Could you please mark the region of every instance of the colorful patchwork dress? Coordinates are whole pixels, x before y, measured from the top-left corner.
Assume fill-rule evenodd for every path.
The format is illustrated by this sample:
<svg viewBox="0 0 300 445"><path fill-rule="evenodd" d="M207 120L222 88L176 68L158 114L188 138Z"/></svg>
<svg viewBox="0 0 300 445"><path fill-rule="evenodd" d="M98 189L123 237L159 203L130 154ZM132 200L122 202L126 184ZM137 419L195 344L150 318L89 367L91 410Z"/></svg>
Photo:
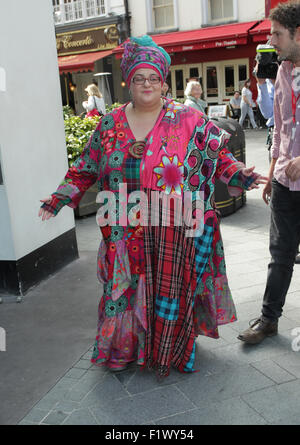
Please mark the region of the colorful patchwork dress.
<svg viewBox="0 0 300 445"><path fill-rule="evenodd" d="M237 161L225 147L229 137L225 131L219 129L201 113L171 100L167 100L154 127L143 142L136 141L129 127L125 112L125 105L104 116L89 141L82 155L77 159L52 197L51 203L43 206L56 214L64 204L75 209L86 190L97 181L100 191L112 192L102 202L103 216L109 214L110 224L101 228L103 238L99 248L97 270L99 279L103 286L103 294L100 300L98 330L92 358L93 363L118 370L131 362L155 368L159 375L168 375L172 365L182 372L193 372L197 335L203 335L218 339L218 326L235 321L236 313L227 281L223 248L214 201L214 187L216 177L226 183L231 193L237 195L251 184L256 176L244 177L241 171L244 165ZM202 195L201 227L190 237L187 224L177 224L178 207L183 214L186 203L182 205L187 192L190 197L191 211L194 215L196 198ZM155 215L155 220L148 218L148 225L141 221L141 208ZM143 204L132 197L143 191ZM167 208L159 198L172 198ZM109 204L112 195L116 205L111 213ZM130 198L124 199L124 189Z"/></svg>

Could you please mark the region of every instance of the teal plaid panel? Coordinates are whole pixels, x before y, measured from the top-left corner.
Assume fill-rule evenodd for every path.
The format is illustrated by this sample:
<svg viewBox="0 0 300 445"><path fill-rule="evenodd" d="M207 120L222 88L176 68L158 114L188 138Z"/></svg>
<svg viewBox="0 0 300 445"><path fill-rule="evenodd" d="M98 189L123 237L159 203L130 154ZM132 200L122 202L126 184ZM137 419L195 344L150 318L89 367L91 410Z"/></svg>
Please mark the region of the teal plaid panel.
<svg viewBox="0 0 300 445"><path fill-rule="evenodd" d="M205 225L203 233L200 237L194 239L196 255L196 261L197 281L197 285L201 281L203 273L206 267L210 254L212 247L214 228L210 226Z"/></svg>
<svg viewBox="0 0 300 445"><path fill-rule="evenodd" d="M140 190L140 167L141 159L137 159L130 157L129 156L126 160L125 165L125 176L127 184L127 189L128 193L130 193L137 190Z"/></svg>
<svg viewBox="0 0 300 445"><path fill-rule="evenodd" d="M192 372L194 371L195 353L196 346L196 342L194 339L194 343L192 352L190 356L189 360L184 369L185 372Z"/></svg>
<svg viewBox="0 0 300 445"><path fill-rule="evenodd" d="M176 321L178 319L179 311L179 298L172 298L160 296L156 297L155 311L158 316L166 320L172 321Z"/></svg>

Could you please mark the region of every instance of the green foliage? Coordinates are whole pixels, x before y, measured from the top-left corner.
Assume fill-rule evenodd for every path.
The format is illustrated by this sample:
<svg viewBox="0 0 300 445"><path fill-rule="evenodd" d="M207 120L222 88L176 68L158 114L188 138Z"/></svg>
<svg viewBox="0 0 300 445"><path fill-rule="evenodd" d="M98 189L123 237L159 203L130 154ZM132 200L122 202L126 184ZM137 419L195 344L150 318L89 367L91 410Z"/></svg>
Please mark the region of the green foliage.
<svg viewBox="0 0 300 445"><path fill-rule="evenodd" d="M80 116L74 116L74 112L70 106L64 106L63 109L65 130L66 142L68 157L69 166L71 166L76 159L80 156L86 145L89 139L96 127L100 120L100 116L95 116L91 118L83 118ZM106 105L106 109L107 113L123 105L119 103L115 103L110 106Z"/></svg>
<svg viewBox="0 0 300 445"><path fill-rule="evenodd" d="M122 106L122 104L117 102L111 105L110 106L106 104L106 112L108 113L112 111L116 108L120 108L118 107Z"/></svg>
<svg viewBox="0 0 300 445"><path fill-rule="evenodd" d="M73 116L71 115L66 117L64 121L65 127L65 131L67 151L68 155L69 166L80 156L91 135L95 129L100 119L99 115L94 117L82 119L78 116Z"/></svg>
<svg viewBox="0 0 300 445"><path fill-rule="evenodd" d="M63 105L63 113L64 119L66 119L74 115L74 111L69 105L65 105L64 107Z"/></svg>

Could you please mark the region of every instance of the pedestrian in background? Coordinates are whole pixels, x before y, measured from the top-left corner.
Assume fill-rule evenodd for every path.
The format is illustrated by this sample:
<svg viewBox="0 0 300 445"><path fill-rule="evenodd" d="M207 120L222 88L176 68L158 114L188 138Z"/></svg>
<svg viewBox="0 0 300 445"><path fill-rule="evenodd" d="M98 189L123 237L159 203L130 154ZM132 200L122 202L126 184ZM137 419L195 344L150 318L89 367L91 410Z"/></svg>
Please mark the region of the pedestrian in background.
<svg viewBox="0 0 300 445"><path fill-rule="evenodd" d="M196 80L192 80L188 82L184 93L186 97L185 103L183 103L187 106L194 108L198 110L204 114L207 106L207 103L203 100L201 98L203 92L202 89L200 82L194 81Z"/></svg>
<svg viewBox="0 0 300 445"><path fill-rule="evenodd" d="M239 122L240 125L243 126L244 121L247 115L249 116L250 121L253 128L256 129L258 128L256 123L255 121L253 109L254 104L252 98L252 93L250 89L251 85L251 80L249 79L245 81L244 86L242 90L241 109L241 116Z"/></svg>
<svg viewBox="0 0 300 445"><path fill-rule="evenodd" d="M234 95L230 100L230 104L232 109L233 117L239 119L241 116L241 99L240 92L235 90Z"/></svg>
<svg viewBox="0 0 300 445"><path fill-rule="evenodd" d="M104 100L102 95L100 91L96 85L94 84L89 84L85 90L87 93L88 97L88 101L84 101L82 104L83 108L87 111L86 117L90 117L102 115L106 114L106 109Z"/></svg>

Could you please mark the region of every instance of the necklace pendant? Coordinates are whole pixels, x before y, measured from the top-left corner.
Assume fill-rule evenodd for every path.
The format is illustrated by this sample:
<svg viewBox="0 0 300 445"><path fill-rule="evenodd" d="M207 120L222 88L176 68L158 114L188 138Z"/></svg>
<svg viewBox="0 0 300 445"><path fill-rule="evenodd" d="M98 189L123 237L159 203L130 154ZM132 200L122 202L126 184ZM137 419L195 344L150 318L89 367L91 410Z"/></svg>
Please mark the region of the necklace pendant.
<svg viewBox="0 0 300 445"><path fill-rule="evenodd" d="M136 159L142 159L146 143L143 141L133 143L129 148L129 151L130 155Z"/></svg>

